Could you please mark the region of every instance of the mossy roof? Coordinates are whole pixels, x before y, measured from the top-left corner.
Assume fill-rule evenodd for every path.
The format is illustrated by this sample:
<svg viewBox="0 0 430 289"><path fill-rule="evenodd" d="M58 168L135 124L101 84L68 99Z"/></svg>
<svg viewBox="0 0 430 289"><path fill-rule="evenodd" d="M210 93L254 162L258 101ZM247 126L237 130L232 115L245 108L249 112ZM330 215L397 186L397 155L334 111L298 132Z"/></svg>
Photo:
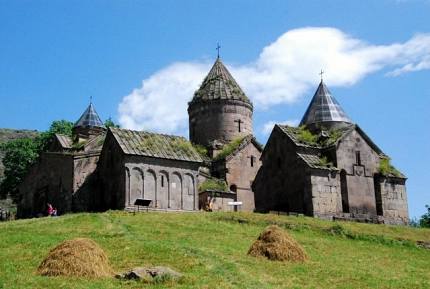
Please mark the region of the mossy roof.
<svg viewBox="0 0 430 289"><path fill-rule="evenodd" d="M242 138L237 142L237 140L233 140L230 144L226 144L219 154L214 158L215 161L224 160L229 160L250 143L252 143L256 146L258 150L262 151L263 150L263 146L258 142L254 136L250 134Z"/></svg>
<svg viewBox="0 0 430 289"><path fill-rule="evenodd" d="M116 128L109 128L115 139L125 154L145 156L159 158L195 162L202 162L204 161L202 157L188 140L183 137L177 136L154 133L143 131L139 131Z"/></svg>
<svg viewBox="0 0 430 289"><path fill-rule="evenodd" d="M200 87L195 93L191 103L196 102L204 101L223 100L239 100L247 103L252 106L252 104L241 88L222 62L218 57L213 66L206 77L203 81Z"/></svg>
<svg viewBox="0 0 430 289"><path fill-rule="evenodd" d="M315 142L309 142L300 138L302 127L294 127L286 125L277 125L285 135L286 135L298 146L314 148L320 148L318 149L329 147L336 143L342 138L355 129L355 125L348 126L331 131L326 132L328 135L324 141L320 140L316 140Z"/></svg>

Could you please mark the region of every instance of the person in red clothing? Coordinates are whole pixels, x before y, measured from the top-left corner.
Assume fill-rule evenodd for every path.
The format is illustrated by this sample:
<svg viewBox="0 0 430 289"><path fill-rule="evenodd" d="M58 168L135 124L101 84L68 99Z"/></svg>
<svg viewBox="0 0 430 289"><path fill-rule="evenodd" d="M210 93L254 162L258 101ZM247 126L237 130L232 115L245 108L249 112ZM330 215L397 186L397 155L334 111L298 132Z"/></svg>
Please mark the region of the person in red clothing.
<svg viewBox="0 0 430 289"><path fill-rule="evenodd" d="M53 206L49 203L47 203L47 208L48 206L47 212L48 216L52 216L54 212L54 210Z"/></svg>

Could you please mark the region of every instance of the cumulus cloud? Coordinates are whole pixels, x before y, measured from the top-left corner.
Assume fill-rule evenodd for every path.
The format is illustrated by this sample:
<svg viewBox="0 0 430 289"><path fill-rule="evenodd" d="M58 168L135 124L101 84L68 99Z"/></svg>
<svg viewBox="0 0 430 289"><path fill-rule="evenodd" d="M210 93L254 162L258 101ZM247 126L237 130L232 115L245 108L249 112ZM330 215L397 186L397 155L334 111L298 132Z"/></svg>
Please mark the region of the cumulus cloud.
<svg viewBox="0 0 430 289"><path fill-rule="evenodd" d="M278 121L269 121L265 123L262 127L261 131L263 135L269 135L273 129L273 128L275 125L276 124L286 125L293 126L297 126L300 122L300 120L296 119L292 119L294 120Z"/></svg>
<svg viewBox="0 0 430 289"><path fill-rule="evenodd" d="M395 43L387 45L374 45L353 37L336 28L322 27L307 27L288 31L263 49L258 58L250 63L235 66L227 65L233 75L253 102L256 109L264 109L282 103L293 103L315 88L319 80L318 71L325 70L324 79L331 86L350 86L372 73L383 70L386 76L393 77L409 72L430 69L430 34L419 34L404 43ZM146 129L171 133L185 133L187 128L187 103L210 68L211 63L201 62L183 62L173 64L155 73L143 81L141 87L133 90L129 95L125 96L119 106L119 122L123 127L137 129Z"/></svg>

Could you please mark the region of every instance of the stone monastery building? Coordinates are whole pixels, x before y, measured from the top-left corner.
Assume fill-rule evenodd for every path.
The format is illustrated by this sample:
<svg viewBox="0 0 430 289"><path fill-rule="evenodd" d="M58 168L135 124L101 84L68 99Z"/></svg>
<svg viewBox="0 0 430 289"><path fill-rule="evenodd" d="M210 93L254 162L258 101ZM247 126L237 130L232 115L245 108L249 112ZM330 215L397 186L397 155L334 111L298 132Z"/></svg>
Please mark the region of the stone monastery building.
<svg viewBox="0 0 430 289"><path fill-rule="evenodd" d="M46 203L52 203L60 214L73 211L103 211L109 209L134 209L136 199L150 200L150 210L193 211L203 209L207 210L280 211L288 213L299 213L317 217L355 219L366 221L403 224L408 222L407 203L405 184L406 178L389 164L389 159L358 126L351 121L322 82L319 86L299 127L275 125L264 151L253 135L253 105L218 57L205 79L188 104L190 142L183 137L110 127L106 128L91 103L75 124L72 136L55 135L48 149L31 168L19 188L21 200L18 206L18 217L38 216L46 212Z"/></svg>

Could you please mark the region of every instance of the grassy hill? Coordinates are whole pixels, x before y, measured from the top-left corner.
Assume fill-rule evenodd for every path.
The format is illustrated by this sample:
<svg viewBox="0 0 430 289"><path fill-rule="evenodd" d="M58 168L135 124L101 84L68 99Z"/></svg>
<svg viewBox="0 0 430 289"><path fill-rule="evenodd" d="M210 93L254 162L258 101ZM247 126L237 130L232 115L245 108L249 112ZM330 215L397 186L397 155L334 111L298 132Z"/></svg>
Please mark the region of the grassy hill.
<svg viewBox="0 0 430 289"><path fill-rule="evenodd" d="M108 212L96 214L73 214L55 218L44 218L0 223L0 288L183 288L374 288L430 288L430 250L418 247L416 241L430 241L430 230L404 227L323 221L311 218L240 213L144 213ZM184 273L185 277L178 283L149 284L133 281L121 281L113 279L86 279L55 277L42 277L35 274L36 268L52 247L64 240L77 237L88 237L94 239L106 252L115 271L124 271L135 266L154 265L165 265ZM265 259L247 256L247 250L266 225L275 223L284 228L303 245L311 260L303 264L293 264L269 261Z"/></svg>

